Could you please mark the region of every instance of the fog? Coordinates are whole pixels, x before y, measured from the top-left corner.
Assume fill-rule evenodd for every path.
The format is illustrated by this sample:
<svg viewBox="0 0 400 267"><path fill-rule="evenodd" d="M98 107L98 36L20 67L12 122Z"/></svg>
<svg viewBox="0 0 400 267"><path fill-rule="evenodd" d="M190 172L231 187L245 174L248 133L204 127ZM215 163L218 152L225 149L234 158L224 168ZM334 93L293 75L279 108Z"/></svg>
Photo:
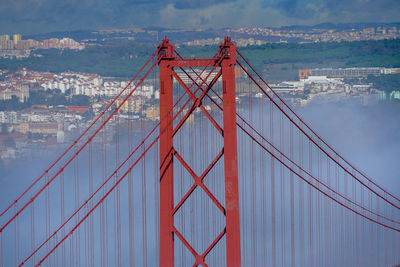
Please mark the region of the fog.
<svg viewBox="0 0 400 267"><path fill-rule="evenodd" d="M354 165L365 173L381 186L397 196L400 195L399 163L400 153L400 104L395 102L381 102L364 106L359 99L350 99L337 102L315 101L304 107L295 108L299 115L329 144ZM84 240L91 237L80 230L82 240L75 242L82 245L82 253L79 263L83 266L88 261L98 265L104 260L110 265L115 265L113 248L117 246L114 232L118 224L121 232L121 263L124 267L129 264L129 234L135 237L134 245L134 257L136 264L154 266L158 260L157 235L158 224L157 220L158 208L157 202L158 190L157 181L158 150L156 148L149 151L145 164L139 164L133 171L133 175L128 177L120 185L120 196L111 194L106 201L109 218L105 226L100 224L101 212L93 213L95 232L102 232L101 227L109 227L106 241L95 235L93 245L87 245ZM271 235L269 217L263 220L262 214L258 208L265 199L270 199L270 157L253 144L248 145L249 139L238 131L239 151L240 198L242 247L243 253L242 260L246 266L263 264L263 251L267 251L267 264L271 264ZM2 211L41 174L58 155L65 149L66 145L61 145L56 148L37 148L29 155L20 159L0 164L0 210ZM196 189L195 194L176 215L175 225L189 241L196 243L195 248L202 252L222 229L223 217L215 206L204 211L192 211L204 208L206 196L203 191ZM196 122L182 128L182 133L175 137L176 147L199 176L210 161L210 158L191 156L195 151L209 154L212 160L222 147L222 140L207 122ZM130 148L135 146L146 135L137 129L134 134L121 130L118 134L118 151L115 142L105 148L108 152L108 165L104 166L102 148L93 147L93 165L94 189L115 169L116 151L120 152L119 163L125 158ZM281 168L276 161L275 170L277 219L276 238L277 266L289 266L291 257L288 252L283 256L281 232L286 231L286 240L290 236L290 223L287 219L281 224L279 206L289 207L288 188L281 199L279 185L289 184L289 176L285 174L285 180L280 181ZM267 139L271 117L267 114L268 108L263 101L255 101L250 105L246 101L238 105L238 112L263 129ZM11 234L2 236L3 252L9 255L2 260L6 265L14 263L17 256L20 262L30 251L30 232L25 228L26 236L20 236L20 249L18 257L13 244L14 226L10 225ZM77 205L74 193L74 169L65 172L65 216L69 216ZM89 190L88 173L88 158L80 156L78 160L80 185L78 197L80 205L87 198ZM181 175L181 185L175 185L175 204L191 186L192 179L180 164L174 164L174 171ZM221 178L223 172L217 170L210 173L204 182L224 206L224 197L222 180L212 180L208 177ZM353 265L359 261L346 255L345 247L338 247L336 258L324 263L328 266ZM210 266L222 266L225 261L224 238L209 256ZM193 258L188 250L180 243L176 247L177 266L186 266ZM36 218L36 246L45 239L42 235L47 230L39 225L44 224L46 215L36 204L37 215L42 214L44 218ZM50 197L54 210L50 211L51 216L59 218L61 213L57 209L59 196L55 186ZM324 255L314 243L314 248L303 252L312 254L316 263L318 255ZM392 264L399 261L398 255L392 255L390 251L397 251L389 246L388 263ZM108 242L109 251L107 257L100 255L102 242ZM95 251L95 259L88 259L83 252L86 247ZM296 234L296 249L295 262L299 263L301 248ZM29 212L20 220L21 227L29 227ZM115 221L115 205L120 207L121 217L120 222ZM307 193L306 184L295 177L295 190L300 188L302 183ZM192 233L211 233L206 237L199 240ZM134 230L129 233L129 215L133 217ZM70 241L66 247L68 259L76 248L69 250ZM372 243L376 242L375 237L357 240ZM199 126L203 131L202 135L196 136L195 126ZM298 143L294 140L294 155L299 154ZM373 255L371 265L376 261L381 262L383 258ZM270 204L267 200L263 207L270 215ZM274 144L278 142L279 132L276 128ZM146 221L140 216L145 208L147 214ZM59 219L52 219L52 227L56 226ZM142 240L145 231L147 237L146 246ZM279 114L275 111L275 122L279 122ZM289 209L285 208L284 216L289 217ZM216 170L224 165L219 161ZM60 263L59 257L50 260ZM249 115L251 110L256 110L255 115ZM285 248L289 251L291 245L285 244ZM128 179L133 179L133 184L128 184ZM120 171L120 178L127 168ZM285 152L289 153L287 141ZM308 213L306 202L304 212ZM68 224L67 231L71 228L72 224ZM304 166L311 164L305 160ZM314 165L317 159L311 158ZM132 195L128 192L133 186ZM286 127L284 137L289 131ZM141 193L145 187L146 195ZM296 209L296 220L299 216ZM215 137L217 141L209 141ZM199 205L194 202L201 200ZM296 223L296 233L299 227ZM101 146L100 140L96 145ZM305 229L306 237L309 232ZM252 181L249 177L256 177ZM185 144L190 146L184 149Z"/></svg>
<svg viewBox="0 0 400 267"><path fill-rule="evenodd" d="M400 165L398 164L400 156L400 103L396 102L380 102L367 106L362 105L359 100L348 101L337 103L314 103L304 108L298 110L306 122L310 124L314 130L318 133L343 156L358 168L374 179L375 182L387 189L393 190L398 196L400 192Z"/></svg>

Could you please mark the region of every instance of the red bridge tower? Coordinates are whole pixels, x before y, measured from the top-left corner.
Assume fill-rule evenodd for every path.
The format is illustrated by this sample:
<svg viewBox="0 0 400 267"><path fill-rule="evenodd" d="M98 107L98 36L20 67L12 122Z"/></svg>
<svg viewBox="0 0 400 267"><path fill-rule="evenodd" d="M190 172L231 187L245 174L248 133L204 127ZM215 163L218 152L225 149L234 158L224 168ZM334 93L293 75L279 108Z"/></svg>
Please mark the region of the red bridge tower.
<svg viewBox="0 0 400 267"><path fill-rule="evenodd" d="M240 230L238 179L238 168L237 145L235 77L236 53L236 48L228 36L220 47L218 57L210 59L179 59L175 57L174 45L170 44L168 39L164 39L163 43L159 46L160 92L160 118L164 118L160 125L160 260L160 266L170 267L174 266L174 242L179 238L195 257L195 265L207 266L205 259L208 254L224 235L226 236L226 262L229 267L241 266ZM174 226L174 214L189 196L185 195L178 205L174 207L174 180L173 165L174 158L180 161L193 177L195 186L201 187L225 215L225 229L204 252L200 253L195 251L191 245ZM200 177L197 176L174 148L173 137L191 113L198 106L219 131L223 137L224 148ZM218 73L198 97L185 85L173 69L180 67L211 67L220 69ZM203 182L204 177L220 158L224 154L225 198L225 207L221 206ZM223 109L223 129L219 126L202 105L203 98L222 75ZM193 99L194 105L174 129L173 117L173 76ZM200 86L204 85L204 81Z"/></svg>

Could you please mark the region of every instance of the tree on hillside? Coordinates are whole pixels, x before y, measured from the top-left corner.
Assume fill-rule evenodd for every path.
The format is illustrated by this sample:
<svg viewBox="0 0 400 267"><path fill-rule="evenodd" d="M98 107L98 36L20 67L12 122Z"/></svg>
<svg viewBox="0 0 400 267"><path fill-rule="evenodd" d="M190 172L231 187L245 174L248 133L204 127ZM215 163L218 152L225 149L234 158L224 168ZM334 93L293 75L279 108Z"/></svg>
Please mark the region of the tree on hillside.
<svg viewBox="0 0 400 267"><path fill-rule="evenodd" d="M73 95L71 98L70 103L71 105L82 106L90 106L90 100L89 96L83 95Z"/></svg>

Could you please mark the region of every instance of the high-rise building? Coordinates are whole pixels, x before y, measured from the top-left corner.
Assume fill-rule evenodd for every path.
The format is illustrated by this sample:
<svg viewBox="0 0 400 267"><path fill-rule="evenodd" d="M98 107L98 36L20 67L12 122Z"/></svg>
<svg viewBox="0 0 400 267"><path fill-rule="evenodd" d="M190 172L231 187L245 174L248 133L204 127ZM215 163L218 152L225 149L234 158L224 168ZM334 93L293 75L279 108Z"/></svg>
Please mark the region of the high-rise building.
<svg viewBox="0 0 400 267"><path fill-rule="evenodd" d="M14 49L14 42L11 40L6 40L4 43L4 47L1 49L5 49L10 50Z"/></svg>
<svg viewBox="0 0 400 267"><path fill-rule="evenodd" d="M14 34L13 37L14 45L16 46L17 45L20 40L21 42L21 34Z"/></svg>
<svg viewBox="0 0 400 267"><path fill-rule="evenodd" d="M6 41L4 40L9 40L10 36L8 35L0 35L0 41L4 41L2 40Z"/></svg>
<svg viewBox="0 0 400 267"><path fill-rule="evenodd" d="M6 46L6 44L9 39L9 35L0 35L0 49L6 49L7 44Z"/></svg>

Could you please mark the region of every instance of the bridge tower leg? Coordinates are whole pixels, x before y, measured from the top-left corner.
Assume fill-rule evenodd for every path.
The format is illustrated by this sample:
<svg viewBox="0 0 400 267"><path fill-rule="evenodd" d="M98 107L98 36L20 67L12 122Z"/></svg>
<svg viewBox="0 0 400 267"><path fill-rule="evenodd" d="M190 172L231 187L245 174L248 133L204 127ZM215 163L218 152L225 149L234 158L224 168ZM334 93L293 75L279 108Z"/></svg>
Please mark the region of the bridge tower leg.
<svg viewBox="0 0 400 267"><path fill-rule="evenodd" d="M238 169L237 146L236 110L235 72L236 56L236 49L235 45L231 43L229 38L226 38L224 43L221 48L221 54L224 58L221 63L222 71L223 106L224 147L224 160L225 182L225 198L226 220L226 254L227 266L241 266L240 233L239 199L238 182Z"/></svg>
<svg viewBox="0 0 400 267"><path fill-rule="evenodd" d="M160 76L160 118L161 122L160 127L160 208L160 267L170 267L174 266L174 247L173 224L173 210L174 206L173 197L173 120L173 112L171 112L173 105L173 91L172 68L168 60L163 60L159 62ZM160 48L159 58L162 57L166 59L174 57L174 46L165 41L164 41Z"/></svg>

